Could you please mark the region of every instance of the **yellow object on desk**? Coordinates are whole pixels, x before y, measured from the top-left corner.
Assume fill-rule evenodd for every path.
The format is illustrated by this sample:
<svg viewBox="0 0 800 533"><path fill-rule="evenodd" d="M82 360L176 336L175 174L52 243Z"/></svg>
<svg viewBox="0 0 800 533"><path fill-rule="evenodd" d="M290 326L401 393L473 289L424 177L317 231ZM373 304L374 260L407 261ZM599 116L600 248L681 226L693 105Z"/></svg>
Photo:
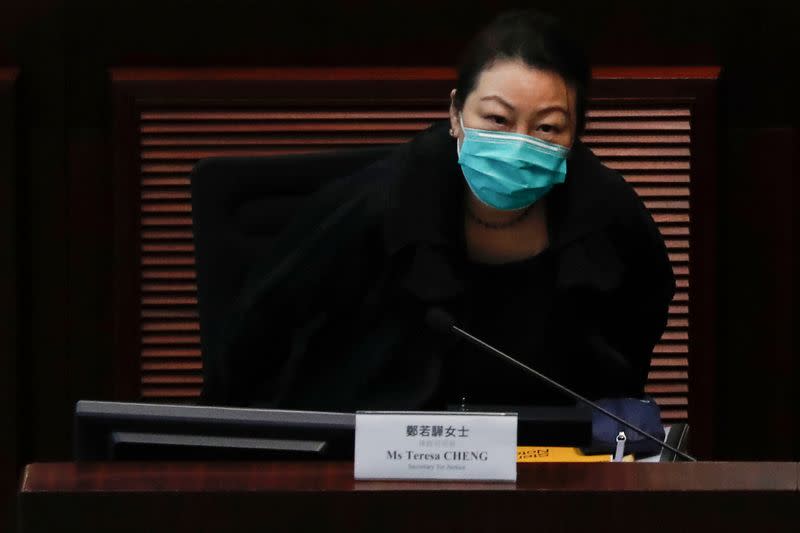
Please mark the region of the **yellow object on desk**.
<svg viewBox="0 0 800 533"><path fill-rule="evenodd" d="M578 448L562 447L550 447L522 446L517 448L517 463L544 462L611 462L613 456L611 454L591 455L584 455ZM627 455L623 457L623 462L634 462L633 455Z"/></svg>

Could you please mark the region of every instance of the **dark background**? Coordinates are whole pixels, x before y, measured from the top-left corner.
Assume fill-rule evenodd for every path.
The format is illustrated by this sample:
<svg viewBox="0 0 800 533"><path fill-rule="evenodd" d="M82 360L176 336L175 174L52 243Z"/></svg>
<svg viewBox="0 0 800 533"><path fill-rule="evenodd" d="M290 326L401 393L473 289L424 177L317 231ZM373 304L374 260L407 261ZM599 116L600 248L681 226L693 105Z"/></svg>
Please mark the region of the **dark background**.
<svg viewBox="0 0 800 533"><path fill-rule="evenodd" d="M564 0L547 2L385 1L271 2L263 0L0 0L0 66L19 66L15 108L1 114L15 119L15 149L0 149L0 168L16 165L0 192L9 194L17 215L0 235L3 259L17 268L12 296L0 302L0 321L16 317L16 338L0 339L3 369L17 389L16 401L5 407L17 427L4 437L2 453L16 459L16 464L70 458L71 410L77 398L109 399L111 391L111 298L112 270L111 109L107 68L115 66L208 66L453 65L467 38L505 6L538 5L566 18L585 41L594 65L720 65L718 221L718 392L715 404L715 459L800 459L798 366L793 347L793 180L797 149L795 88L791 82L797 68L797 2L787 0L729 1ZM14 476L4 476L4 488L13 490Z"/></svg>

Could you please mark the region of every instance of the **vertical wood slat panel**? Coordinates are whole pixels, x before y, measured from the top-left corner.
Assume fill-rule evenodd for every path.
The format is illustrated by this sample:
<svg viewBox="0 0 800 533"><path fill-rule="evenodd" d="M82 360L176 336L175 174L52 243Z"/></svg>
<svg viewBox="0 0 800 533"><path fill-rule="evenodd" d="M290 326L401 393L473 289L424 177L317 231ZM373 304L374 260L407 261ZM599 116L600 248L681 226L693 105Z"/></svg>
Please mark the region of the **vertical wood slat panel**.
<svg viewBox="0 0 800 533"><path fill-rule="evenodd" d="M193 282L193 250L191 234L190 201L187 173L199 158L215 156L264 156L370 145L384 145L404 142L435 120L447 118L444 112L428 109L399 112L385 110L322 112L309 110L286 113L278 109L227 110L223 109L152 110L141 113L141 211L144 229L141 242L142 292L142 396L153 400L196 398L202 385L199 336L185 333L199 331L198 321L165 314L181 311L196 313L196 287ZM623 173L654 215L662 217L660 225L674 264L679 288L674 303L688 303L689 221L690 177L689 108L636 108L632 106L590 111L584 140L607 165ZM685 420L688 406L688 306L672 305L667 331L655 350L647 391L658 399L667 420Z"/></svg>
<svg viewBox="0 0 800 533"><path fill-rule="evenodd" d="M135 167L127 154L120 155L117 175L123 184L135 182L141 202L135 207L139 217L137 233L118 232L119 243L137 239L137 251L121 255L136 258L138 325L133 332L127 314L114 321L138 343L137 352L120 350L119 361L137 361L136 387L144 398L192 401L199 391L201 368L199 346L191 342L198 331L187 176L198 158L209 155L302 153L353 146L389 144L402 141L442 116L454 71L440 68L372 69L114 69L112 77L125 125L117 137L139 163ZM705 402L712 397L713 323L703 312L689 321L690 265L690 226L695 227L691 199L697 188L706 202L713 188L714 166L689 149L699 140L713 143L708 127L710 112L695 113L695 97L706 104L719 70L715 68L596 69L594 95L584 140L607 165L620 171L646 202L665 238L680 290L671 306L668 328L654 355L648 391L657 396L668 420L685 419L688 409L689 346L699 342L705 353L692 380L711 387L692 387L691 397L702 397L697 422L705 426L710 422ZM690 180L696 160L712 182ZM691 277L708 283L707 270L692 268ZM122 398L133 399L132 383L124 385ZM124 285L132 277L123 268L116 279ZM699 249L703 265L714 263L705 249ZM705 293L701 293L702 308L710 311ZM122 300L128 301L134 291L125 289ZM699 211L703 225L714 223ZM702 334L689 339L690 327ZM701 240L708 244L707 231L700 231Z"/></svg>

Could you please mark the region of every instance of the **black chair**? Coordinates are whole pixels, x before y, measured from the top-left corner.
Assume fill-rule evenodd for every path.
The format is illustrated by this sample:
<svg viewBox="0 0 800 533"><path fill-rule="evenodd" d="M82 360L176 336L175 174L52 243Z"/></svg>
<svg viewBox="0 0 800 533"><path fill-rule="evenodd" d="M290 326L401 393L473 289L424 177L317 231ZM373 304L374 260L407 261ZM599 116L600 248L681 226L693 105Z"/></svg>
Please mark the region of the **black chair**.
<svg viewBox="0 0 800 533"><path fill-rule="evenodd" d="M199 161L190 176L201 345L204 365L210 348L215 345L219 330L245 279L248 265L253 264L269 247L274 238L298 210L306 197L324 185L345 177L389 154L393 147L352 149L325 153L255 158L212 158Z"/></svg>
<svg viewBox="0 0 800 533"><path fill-rule="evenodd" d="M380 147L323 153L259 158L210 158L198 162L190 176L201 345L203 361L207 365L208 349L215 344L219 330L245 279L249 265L255 263L270 246L271 242L301 207L304 199L323 186L348 176L389 154L393 147ZM684 452L687 448L688 424L674 424L666 441ZM675 461L674 455L667 451L661 457L662 461Z"/></svg>

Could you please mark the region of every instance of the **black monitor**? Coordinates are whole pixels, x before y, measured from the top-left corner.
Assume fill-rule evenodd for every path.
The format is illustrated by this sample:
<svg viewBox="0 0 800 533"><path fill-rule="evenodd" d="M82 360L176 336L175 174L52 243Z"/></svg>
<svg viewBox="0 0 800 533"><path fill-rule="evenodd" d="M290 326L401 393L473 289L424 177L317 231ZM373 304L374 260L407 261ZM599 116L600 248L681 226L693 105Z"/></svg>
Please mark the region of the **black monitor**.
<svg viewBox="0 0 800 533"><path fill-rule="evenodd" d="M352 459L354 451L355 414L348 413L162 404L91 401L81 400L75 406L74 456L76 460L217 460L320 459ZM535 445L588 446L591 438L591 411L581 407L552 407L482 406L469 411L492 411L515 412L519 413L518 445Z"/></svg>
<svg viewBox="0 0 800 533"><path fill-rule="evenodd" d="M355 415L351 413L341 413L161 404L90 401L83 400L76 403L74 422L74 456L76 460L210 460L215 459L238 460L292 459L353 459Z"/></svg>

